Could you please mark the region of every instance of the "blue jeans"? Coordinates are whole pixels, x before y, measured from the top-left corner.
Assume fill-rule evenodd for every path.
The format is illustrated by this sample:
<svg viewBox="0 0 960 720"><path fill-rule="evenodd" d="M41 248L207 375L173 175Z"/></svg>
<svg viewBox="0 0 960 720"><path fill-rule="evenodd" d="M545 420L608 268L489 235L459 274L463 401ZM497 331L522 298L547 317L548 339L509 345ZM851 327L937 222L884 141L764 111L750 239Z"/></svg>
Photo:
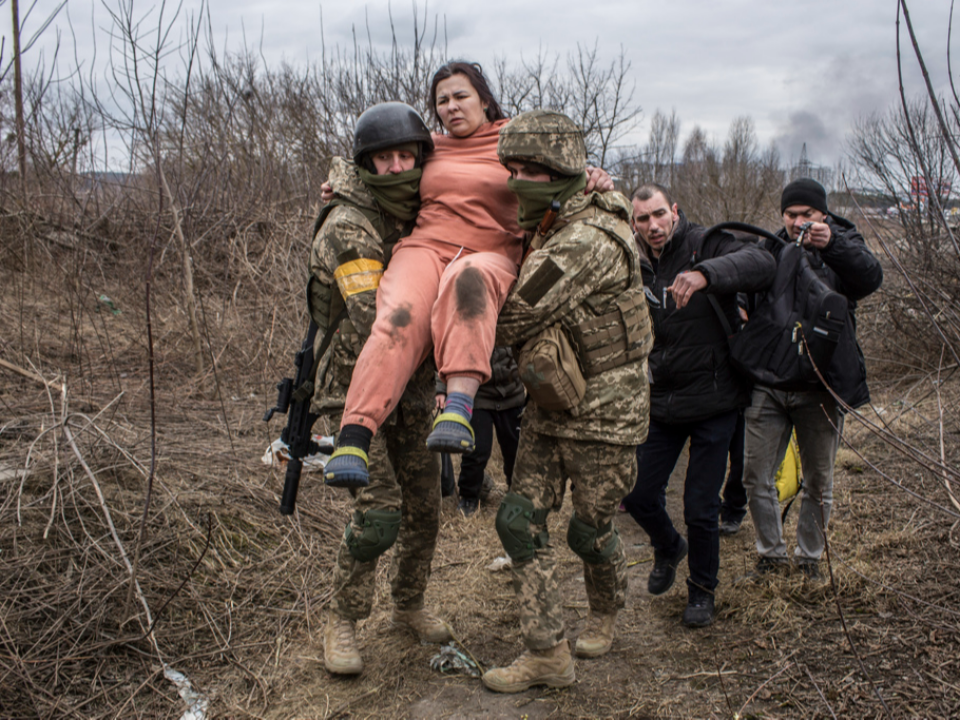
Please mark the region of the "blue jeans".
<svg viewBox="0 0 960 720"><path fill-rule="evenodd" d="M689 576L687 581L688 587L711 591L716 587L719 564L719 536L718 519L720 503L720 490L723 484L728 452L739 412L732 410L698 422L679 424L664 424L651 419L647 442L637 447L638 477L634 489L624 500L625 507L637 523L646 531L655 550L662 554L674 555L679 547L680 538L666 510L665 490L686 440L690 438L690 455L684 488L684 520L687 527Z"/></svg>

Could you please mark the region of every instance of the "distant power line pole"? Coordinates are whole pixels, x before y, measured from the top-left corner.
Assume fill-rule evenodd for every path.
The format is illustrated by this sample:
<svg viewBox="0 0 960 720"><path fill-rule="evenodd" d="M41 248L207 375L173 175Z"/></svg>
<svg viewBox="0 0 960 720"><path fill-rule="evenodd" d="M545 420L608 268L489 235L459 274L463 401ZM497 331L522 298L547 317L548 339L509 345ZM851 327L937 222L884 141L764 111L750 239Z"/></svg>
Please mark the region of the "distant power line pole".
<svg viewBox="0 0 960 720"><path fill-rule="evenodd" d="M18 0L11 0L14 52L15 116L21 196L21 201L26 202L26 159L22 81L21 66L19 13Z"/></svg>

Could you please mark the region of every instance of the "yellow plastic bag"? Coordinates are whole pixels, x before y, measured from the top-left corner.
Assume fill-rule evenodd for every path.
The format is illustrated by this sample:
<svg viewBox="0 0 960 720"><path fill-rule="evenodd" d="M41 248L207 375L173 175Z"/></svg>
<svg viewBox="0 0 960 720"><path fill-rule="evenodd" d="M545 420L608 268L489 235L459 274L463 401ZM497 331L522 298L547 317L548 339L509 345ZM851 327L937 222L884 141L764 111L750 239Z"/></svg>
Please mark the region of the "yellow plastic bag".
<svg viewBox="0 0 960 720"><path fill-rule="evenodd" d="M775 481L780 503L784 502L797 495L802 486L802 470L795 430L791 436L784 458L775 476Z"/></svg>

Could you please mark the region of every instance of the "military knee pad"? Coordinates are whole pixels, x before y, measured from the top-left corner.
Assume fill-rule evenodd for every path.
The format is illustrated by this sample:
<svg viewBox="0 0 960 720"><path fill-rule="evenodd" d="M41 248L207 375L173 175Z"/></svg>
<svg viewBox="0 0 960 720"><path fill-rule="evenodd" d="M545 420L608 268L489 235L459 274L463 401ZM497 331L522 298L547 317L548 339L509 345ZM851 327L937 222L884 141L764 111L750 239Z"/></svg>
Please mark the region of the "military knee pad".
<svg viewBox="0 0 960 720"><path fill-rule="evenodd" d="M497 514L495 526L505 551L515 563L525 562L533 557L535 549L544 548L550 538L545 527L535 538L530 531L531 523L541 525L545 523L549 509L535 510L532 501L517 494L508 492L504 496Z"/></svg>
<svg viewBox="0 0 960 720"><path fill-rule="evenodd" d="M567 541L571 549L588 564L599 564L607 561L616 550L619 544L619 534L615 528L604 546L600 550L595 549L597 538L609 532L612 526L612 521L601 528L596 528L585 523L577 518L576 513L572 514L568 528Z"/></svg>
<svg viewBox="0 0 960 720"><path fill-rule="evenodd" d="M372 509L364 513L358 510L355 512L353 521L347 524L344 536L347 547L351 555L360 562L368 562L380 556L393 545L397 538L401 521L401 512L397 510L384 510ZM361 534L354 533L354 524L363 528Z"/></svg>

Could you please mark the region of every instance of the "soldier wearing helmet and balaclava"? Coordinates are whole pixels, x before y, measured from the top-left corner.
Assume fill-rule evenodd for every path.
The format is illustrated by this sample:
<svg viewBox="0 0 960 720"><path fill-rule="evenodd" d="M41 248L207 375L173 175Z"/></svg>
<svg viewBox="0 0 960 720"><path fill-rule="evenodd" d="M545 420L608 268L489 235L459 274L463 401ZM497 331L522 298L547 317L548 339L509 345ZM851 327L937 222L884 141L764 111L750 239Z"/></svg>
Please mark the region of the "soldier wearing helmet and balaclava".
<svg viewBox="0 0 960 720"><path fill-rule="evenodd" d="M575 681L574 664L564 630L556 572L555 543L547 534L547 514L560 509L568 483L574 510L565 541L582 560L590 612L574 648L579 657L603 656L612 647L618 611L625 605L626 560L614 522L621 499L631 488L636 476L635 447L647 437L649 403L646 358L653 343L638 254L629 223L631 205L619 192L583 194L586 151L581 131L567 116L543 109L519 115L501 130L498 148L499 159L511 173L510 187L519 199L519 223L527 232L528 249L515 287L498 317L497 345L523 345L518 365L531 397L525 413L511 491L505 495L496 519L497 532L512 562L513 579L520 606L521 633L527 650L509 666L489 670L482 678L487 687L498 692L519 692L534 685L567 686Z"/></svg>
<svg viewBox="0 0 960 720"><path fill-rule="evenodd" d="M420 166L425 152L433 148L431 135L417 111L401 102L374 105L359 117L355 130L353 161L334 157L330 173L337 195L319 214L310 256L309 310L319 329L318 340L331 331L334 338L319 364L312 410L338 428L355 362L371 330L376 312L376 292L393 244L411 230L420 204L419 194ZM415 373L394 413L371 444L372 473L369 486L352 490L355 508L339 547L333 582L333 593L323 637L325 667L334 674L359 674L364 669L355 634L356 622L369 616L375 591L375 576L379 556L399 538L392 581L393 620L414 630L423 642L446 642L452 638L448 625L424 607L424 595L439 528L440 489L437 456L424 447L432 425L435 367L427 361Z"/></svg>

